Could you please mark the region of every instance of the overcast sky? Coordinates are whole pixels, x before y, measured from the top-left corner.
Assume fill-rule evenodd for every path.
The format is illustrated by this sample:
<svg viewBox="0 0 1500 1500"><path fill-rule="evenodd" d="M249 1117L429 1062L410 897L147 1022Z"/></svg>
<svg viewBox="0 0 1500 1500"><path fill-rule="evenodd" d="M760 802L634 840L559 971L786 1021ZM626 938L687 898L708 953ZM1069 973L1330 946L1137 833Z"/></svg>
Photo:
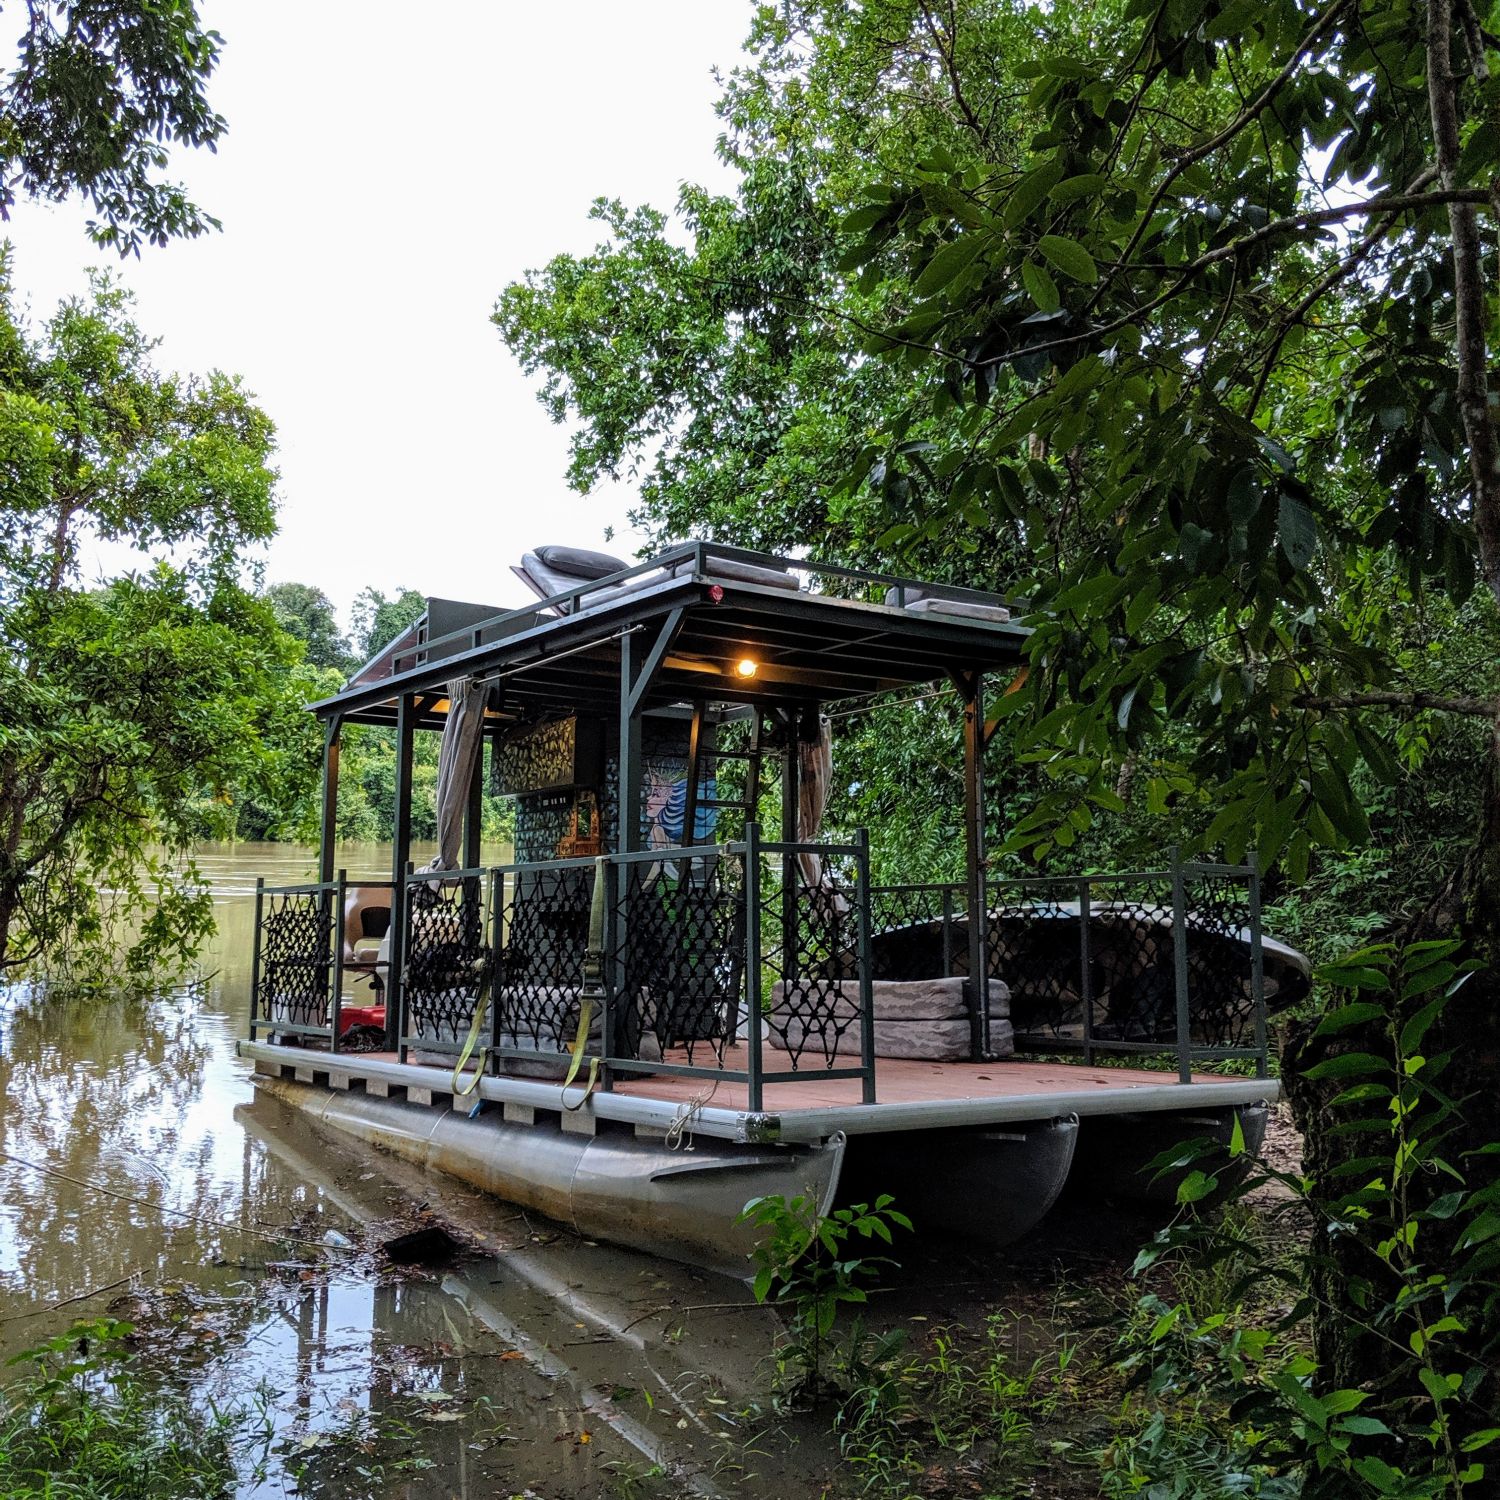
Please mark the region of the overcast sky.
<svg viewBox="0 0 1500 1500"><path fill-rule="evenodd" d="M224 59L209 92L230 130L218 153L182 153L179 176L224 230L123 263L145 330L161 335L163 368L239 372L278 426L282 533L269 550L267 578L320 585L343 611L366 584L506 605L527 597L508 569L527 547L551 540L601 547L607 526L622 532L632 495L622 484L580 498L564 485L567 431L551 424L487 317L502 286L561 251L584 251L600 237L586 211L599 194L670 208L683 179L721 185L711 68L735 64L752 12L745 0L584 0L540 5L462 0L440 7L331 0L204 0L199 13L225 37ZM82 285L86 265L120 263L91 249L82 207L19 204L12 217L15 287L37 317ZM640 541L625 531L610 549L628 556Z"/></svg>

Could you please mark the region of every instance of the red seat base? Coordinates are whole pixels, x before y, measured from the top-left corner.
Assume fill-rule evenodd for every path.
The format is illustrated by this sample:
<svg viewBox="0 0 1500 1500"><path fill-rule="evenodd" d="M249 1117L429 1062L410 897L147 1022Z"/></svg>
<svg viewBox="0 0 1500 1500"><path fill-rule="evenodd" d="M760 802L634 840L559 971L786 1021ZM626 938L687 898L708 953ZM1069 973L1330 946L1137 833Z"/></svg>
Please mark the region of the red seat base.
<svg viewBox="0 0 1500 1500"><path fill-rule="evenodd" d="M386 1007L382 1005L361 1006L345 1005L340 1008L339 1034L341 1038L354 1026L368 1026L384 1031L386 1019Z"/></svg>

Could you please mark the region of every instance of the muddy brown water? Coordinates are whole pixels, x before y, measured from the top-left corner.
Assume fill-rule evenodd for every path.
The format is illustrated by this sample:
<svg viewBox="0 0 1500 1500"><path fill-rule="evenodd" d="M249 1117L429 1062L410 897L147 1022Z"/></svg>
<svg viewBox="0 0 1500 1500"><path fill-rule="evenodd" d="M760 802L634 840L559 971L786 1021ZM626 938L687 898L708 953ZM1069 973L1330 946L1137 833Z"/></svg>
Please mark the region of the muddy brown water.
<svg viewBox="0 0 1500 1500"><path fill-rule="evenodd" d="M14 988L0 997L0 1356L30 1347L81 1318L114 1315L137 1323L144 1363L254 1411L240 1494L564 1497L648 1493L817 1492L811 1472L789 1456L816 1434L780 1433L776 1453L745 1454L737 1439L765 1382L772 1315L751 1307L745 1285L582 1240L456 1183L421 1174L357 1144L322 1134L302 1115L258 1094L234 1046L246 1023L254 882L309 878L313 851L280 844L204 848L197 860L213 891L219 930L192 982L146 999L61 1002ZM452 1267L415 1273L391 1267L368 1248L391 1233L437 1218L468 1247ZM352 876L389 870L389 851L372 844L339 851Z"/></svg>
<svg viewBox="0 0 1500 1500"><path fill-rule="evenodd" d="M314 851L285 844L203 848L196 862L213 889L218 933L191 982L144 999L59 1002L12 987L0 999L0 1359L65 1330L75 1319L111 1315L137 1325L139 1359L148 1370L249 1410L238 1494L249 1497L580 1500L689 1495L809 1497L859 1492L859 1473L842 1462L830 1415L772 1416L768 1403L777 1318L752 1303L745 1284L582 1239L515 1208L316 1127L306 1116L258 1093L234 1046L246 1023L254 882L310 879ZM1064 1287L1118 1282L1146 1231L1087 1206L1050 1216L1023 1244L1001 1254L911 1240L868 1310L873 1327L905 1326L917 1351L944 1323L979 1331L996 1312L1017 1332L1019 1358L1047 1357L1080 1318L1059 1316ZM393 1267L372 1249L391 1234L437 1220L466 1246L452 1266L414 1272ZM1015 1494L1071 1497L1092 1492L1082 1474L1053 1467L1031 1472ZM351 876L388 872L389 848L363 844L338 851ZM1076 1410L1061 1447L1075 1447Z"/></svg>

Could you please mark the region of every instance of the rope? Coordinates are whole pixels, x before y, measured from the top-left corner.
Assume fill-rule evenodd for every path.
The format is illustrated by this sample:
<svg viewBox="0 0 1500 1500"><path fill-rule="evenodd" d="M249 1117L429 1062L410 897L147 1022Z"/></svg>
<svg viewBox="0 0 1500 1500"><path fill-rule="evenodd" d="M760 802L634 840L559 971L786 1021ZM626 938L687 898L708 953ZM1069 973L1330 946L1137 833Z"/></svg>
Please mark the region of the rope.
<svg viewBox="0 0 1500 1500"><path fill-rule="evenodd" d="M682 1104L666 1135L667 1148L674 1151L680 1148L690 1152L694 1149L694 1131L695 1125L703 1110L713 1098L719 1086L719 1079L714 1079L708 1086Z"/></svg>

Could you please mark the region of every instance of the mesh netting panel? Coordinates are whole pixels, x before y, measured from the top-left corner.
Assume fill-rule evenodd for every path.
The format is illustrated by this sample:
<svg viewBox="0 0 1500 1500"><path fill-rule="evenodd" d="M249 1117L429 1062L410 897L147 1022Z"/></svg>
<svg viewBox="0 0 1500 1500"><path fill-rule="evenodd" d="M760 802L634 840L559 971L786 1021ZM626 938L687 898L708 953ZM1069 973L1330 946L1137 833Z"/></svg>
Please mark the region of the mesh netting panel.
<svg viewBox="0 0 1500 1500"><path fill-rule="evenodd" d="M262 901L259 933L260 965L257 1013L272 1020L299 1026L326 1026L332 963L333 896L326 891L265 891Z"/></svg>
<svg viewBox="0 0 1500 1500"><path fill-rule="evenodd" d="M1012 1021L1018 1034L1043 1032L1055 1036L1081 1036L1083 1019L1078 901L1065 899L1078 888L1000 885L992 887L985 937L989 977L1002 979L1009 988ZM960 965L967 969L967 954Z"/></svg>
<svg viewBox="0 0 1500 1500"><path fill-rule="evenodd" d="M631 862L618 866L613 927L619 980L614 1013L615 1046L627 1055L638 1053L642 1036L652 1036L664 1055L671 1048L684 1048L689 1065L723 1065L725 1045L736 1036L744 1004L746 965L745 879L743 855L714 853L669 861Z"/></svg>
<svg viewBox="0 0 1500 1500"><path fill-rule="evenodd" d="M593 875L591 866L536 867L509 872L505 882L503 937L498 966L496 1033L500 1046L559 1053L572 1043L577 1027L587 942Z"/></svg>
<svg viewBox="0 0 1500 1500"><path fill-rule="evenodd" d="M1034 1037L1082 1039L1085 995L1090 997L1094 1041L1175 1046L1177 1039L1177 953L1170 877L1089 882L1087 985L1084 981L1079 881L992 887L987 936L990 974L1007 982L1016 1032ZM1187 891L1186 937L1188 976L1189 1041L1196 1047L1236 1046L1252 1040L1254 1027L1249 941L1250 913L1244 877L1190 876Z"/></svg>
<svg viewBox="0 0 1500 1500"><path fill-rule="evenodd" d="M455 879L414 881L408 885L408 924L405 953L404 1000L409 1037L430 1045L459 1045L466 1036L488 976L489 951L483 878L477 875Z"/></svg>
<svg viewBox="0 0 1500 1500"><path fill-rule="evenodd" d="M766 880L761 887L762 970L770 1004L764 1020L773 1046L789 1055L791 1068L858 1066L862 1059L854 1038L844 1039L859 1019L858 952L858 877L855 865L824 861L822 883L815 889L802 884L782 860L784 881L790 873L792 885Z"/></svg>
<svg viewBox="0 0 1500 1500"><path fill-rule="evenodd" d="M964 906L961 887L945 885L870 887L872 979L908 981L944 976L955 972L956 955L962 947Z"/></svg>
<svg viewBox="0 0 1500 1500"><path fill-rule="evenodd" d="M1251 913L1247 884L1241 876L1207 875L1193 878L1187 888L1188 912L1188 989L1191 1035L1196 1044L1214 1047L1239 1047L1256 1043L1255 1011L1252 980Z"/></svg>

